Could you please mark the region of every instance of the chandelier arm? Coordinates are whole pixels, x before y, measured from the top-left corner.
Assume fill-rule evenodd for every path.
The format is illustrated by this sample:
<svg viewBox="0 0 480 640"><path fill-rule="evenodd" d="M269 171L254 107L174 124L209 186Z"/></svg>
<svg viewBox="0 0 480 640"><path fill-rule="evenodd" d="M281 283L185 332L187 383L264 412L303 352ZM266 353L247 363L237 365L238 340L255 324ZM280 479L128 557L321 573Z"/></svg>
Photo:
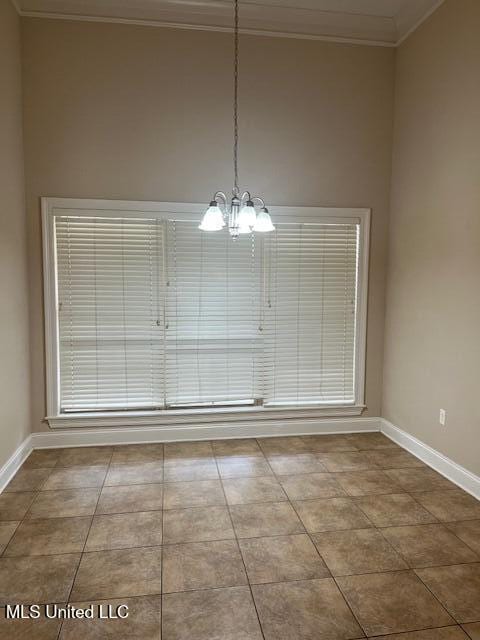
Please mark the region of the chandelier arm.
<svg viewBox="0 0 480 640"><path fill-rule="evenodd" d="M265 204L264 200L261 197L255 196L250 199L254 202L257 201L260 203L260 204L262 208L265 208Z"/></svg>
<svg viewBox="0 0 480 640"><path fill-rule="evenodd" d="M225 193L221 191L217 191L214 195L213 201L214 200L218 203L222 203L224 206L226 210L226 207L227 209L228 199Z"/></svg>
<svg viewBox="0 0 480 640"><path fill-rule="evenodd" d="M242 204L252 199L249 191L245 191L242 195L240 199Z"/></svg>

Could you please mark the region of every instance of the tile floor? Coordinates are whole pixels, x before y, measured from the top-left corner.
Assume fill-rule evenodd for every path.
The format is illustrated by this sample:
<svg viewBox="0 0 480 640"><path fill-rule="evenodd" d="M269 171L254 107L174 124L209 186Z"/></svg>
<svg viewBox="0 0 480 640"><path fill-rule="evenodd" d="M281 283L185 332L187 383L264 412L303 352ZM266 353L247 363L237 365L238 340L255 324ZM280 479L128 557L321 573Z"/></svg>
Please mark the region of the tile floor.
<svg viewBox="0 0 480 640"><path fill-rule="evenodd" d="M0 640L350 640L369 637L396 640L460 640L480 638L480 503L380 434L355 434L157 444L34 451L0 497ZM5 620L5 603L24 603L129 605L127 620Z"/></svg>

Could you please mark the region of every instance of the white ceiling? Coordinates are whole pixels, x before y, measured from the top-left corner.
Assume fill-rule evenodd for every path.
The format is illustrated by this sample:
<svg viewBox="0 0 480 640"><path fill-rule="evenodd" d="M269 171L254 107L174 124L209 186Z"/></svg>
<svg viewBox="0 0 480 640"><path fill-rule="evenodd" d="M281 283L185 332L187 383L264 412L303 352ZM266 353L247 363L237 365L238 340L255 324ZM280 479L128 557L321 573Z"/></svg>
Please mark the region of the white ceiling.
<svg viewBox="0 0 480 640"><path fill-rule="evenodd" d="M240 0L240 18L242 31L297 37L354 41L390 46L394 46L400 42L441 4L444 0ZM227 29L232 25L232 0L15 0L21 14L32 16L47 16L148 23L203 29Z"/></svg>

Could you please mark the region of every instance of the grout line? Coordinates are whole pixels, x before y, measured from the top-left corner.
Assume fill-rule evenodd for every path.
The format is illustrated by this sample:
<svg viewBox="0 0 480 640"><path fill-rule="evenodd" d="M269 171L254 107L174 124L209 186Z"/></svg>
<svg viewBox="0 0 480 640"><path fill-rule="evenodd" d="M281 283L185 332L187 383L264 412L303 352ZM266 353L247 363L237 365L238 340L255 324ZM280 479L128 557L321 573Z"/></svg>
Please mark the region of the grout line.
<svg viewBox="0 0 480 640"><path fill-rule="evenodd" d="M336 586L353 618L357 623L360 629L366 634L364 629L357 617L356 617L345 596L340 589L338 584L329 567L319 550L312 537L311 533L304 524L302 519L296 509L293 501L289 500L289 503L299 519L299 520L304 526L306 534L317 553L320 558L329 572ZM274 473L275 478L276 478L278 482L278 476ZM368 516L367 518L368 522L369 520Z"/></svg>
<svg viewBox="0 0 480 640"><path fill-rule="evenodd" d="M443 610L449 615L453 622L457 624L460 624L453 615L449 612L444 604L440 600L425 581L417 574L417 570L411 568L411 570L417 578L434 598L438 603ZM454 565L444 565L447 566L456 566ZM448 626L450 625L445 625Z"/></svg>
<svg viewBox="0 0 480 640"><path fill-rule="evenodd" d="M354 612L346 598L343 592L340 588L335 577L332 572L326 561L321 554L311 535L313 533L308 530L305 525L305 530L308 537L310 541L313 545L322 561L329 572L338 590L353 618L357 623L360 629L366 634L364 629ZM301 521L303 525L303 521L296 509L292 500L290 503L300 521ZM369 521L368 516L367 519Z"/></svg>
<svg viewBox="0 0 480 640"><path fill-rule="evenodd" d="M252 603L256 614L259 627L262 637L265 640L265 636L257 606L253 593L253 591L246 565L240 545L239 539L235 528L231 512L224 486L217 459L215 456L215 462L219 476L222 489L225 498L226 506L234 536L236 541L237 547L243 566ZM256 440L258 445L258 441Z"/></svg>
<svg viewBox="0 0 480 640"><path fill-rule="evenodd" d="M22 522L22 520L14 520L10 521L0 521L0 526L5 523L7 524L10 523L17 523L10 537L5 544L3 549L0 553L0 558L5 557L12 557L10 556L5 556L5 553L17 530Z"/></svg>
<svg viewBox="0 0 480 640"><path fill-rule="evenodd" d="M252 599L260 626L262 628L260 619L253 594L252 587L241 550L240 545L241 540L276 537L283 537L291 535L307 535L309 539L314 546L316 552L325 564L327 570L331 573L329 568L312 538L313 534L331 533L334 531L318 532L312 532L306 531L293 534L278 534L257 536L246 538L239 538L234 526L230 507L239 505L230 505L227 501L224 484L224 480L253 480L259 477L265 477L274 478L282 488L281 477L310 475L320 473L327 473L331 476L343 473L362 473L365 471L380 471L384 472L390 470L380 467L376 467L372 469L334 472L329 471L323 472L298 473L277 475L273 470L270 464L270 461L263 450L261 450L262 456L272 470L272 475L262 476L241 476L234 478L224 478L220 475L217 457L258 457L258 454L248 454L216 456L210 443L215 463L219 477L218 480L222 489L226 505L206 505L187 507L180 507L179 510L186 509L200 509L211 506L226 506L229 515L234 537L227 540L235 540L242 560ZM161 589L163 593L163 547L171 545L191 544L205 542L213 542L212 540L196 541L191 541L176 543L169 543L165 546L164 531L165 497L165 485L170 484L194 482L198 482L197 480L189 481L178 481L165 483L163 478L163 482L159 483L137 483L125 485L108 485L112 489L124 486L140 486L143 484L161 484L163 488L162 505L162 545L151 545L140 547L131 547L119 549L125 551L131 548L137 548L162 547L162 557L161 576L162 580ZM360 529L377 530L385 538L382 532L382 529L401 526L419 526L440 525L457 537L459 541L469 548L469 545L462 540L452 531L446 526L447 522L439 521L434 514L430 514L437 520L431 523L415 523L411 525L406 524L392 525L388 525L383 527L375 525L366 514L364 514L367 520L372 523L372 527L360 527ZM429 513L432 513L418 501L415 499L415 495L401 488L389 494L367 494L359 496L353 496L349 495L341 496L333 496L348 499L355 505L357 499L369 497L373 498L384 495L408 495L418 504ZM114 514L97 514L96 509L91 518L89 530L85 539L83 550L80 554L80 558L72 583L67 603L69 602L82 558L85 553L92 553L110 551L110 549L87 552L85 550L87 540L93 523L93 519L95 515L116 515ZM253 504L288 503L294 511L302 524L303 522L294 506L294 502L304 502L320 500L327 500L333 498L314 498L294 501L287 496L287 500L282 501L274 500L268 502L242 503L245 505ZM377 571L360 574L356 573L347 575L371 575L377 573L393 573L401 571L408 571L414 573L422 583L441 605L444 610L445 608L441 602L417 574L415 568L411 567L407 569L384 571ZM26 521L32 505L40 493L42 493L41 489L35 489L22 492L7 492L10 493L33 493L34 495L32 502L22 518L19 525ZM98 509L98 504L107 476L109 470L112 465L113 449L112 451L103 482L101 487L85 487L99 490L96 506ZM361 629L364 629L357 619L337 582L336 578L342 578L347 576L332 576L332 577L348 607ZM294 452L287 453L280 453L276 455L296 455L304 453L308 453L317 455L323 452L314 452L310 451L300 452ZM83 489L83 487L71 487L46 491L63 491ZM447 521L450 523L469 522L480 518L472 518L469 519ZM465 562L446 565L436 565L439 566L450 566L476 564L471 562ZM263 583L261 584L281 584L284 582L300 582L303 580L286 580L281 582ZM398 556L403 557L401 553L396 550L387 539L386 541ZM443 490L439 489L436 492L457 491L461 489L456 488ZM147 594L135 596L128 596L128 598L138 598L145 597ZM59 637L63 628L63 620L56 637ZM189 590L186 592L193 592L201 590L210 590L210 588ZM160 614L162 614L163 598L162 593L160 608L161 606ZM103 600L107 601L112 598L97 598L96 600L102 601ZM65 516L65 518L82 517L90 517L88 516ZM53 555L73 555L69 552L64 554L50 554ZM350 452L338 451L329 453L352 453ZM98 465L77 465L82 467L89 466L100 466ZM67 469L75 469L75 467L59 467ZM28 521L31 522L37 519L28 518ZM42 518L46 520L54 520L54 518ZM48 556L30 556L33 557L50 557ZM422 567L416 569L422 569L431 567ZM137 464L144 464L143 460ZM350 531L353 529L346 529L343 531ZM49 476L44 481L41 486L45 483ZM13 557L24 557L26 556L11 556ZM258 443L258 439L252 439ZM149 511L159 511L157 510L146 510ZM126 513L136 513L134 512L123 512ZM171 592L174 593L184 593L182 592ZM450 624L444 626L447 627L452 625ZM395 469L404 467L394 467ZM48 468L52 472L53 468ZM449 614L453 621L453 616ZM405 467L407 469L411 467Z"/></svg>
<svg viewBox="0 0 480 640"><path fill-rule="evenodd" d="M418 505L435 519L435 523L439 523L441 522L433 512L431 511L426 507L416 498L414 494L407 492L407 496L408 494L412 499ZM431 492L426 492L429 493Z"/></svg>
<svg viewBox="0 0 480 640"><path fill-rule="evenodd" d="M82 551L80 555L79 561L73 578L69 592L66 599L66 604L70 603L71 596L78 573L81 562L85 553L85 550L92 526L94 521L95 513L108 472L113 454L113 446L112 448L109 461L106 465L106 469L104 479L98 495L94 511L94 513L91 517L90 525L86 536ZM64 624L63 619L56 639L60 638Z"/></svg>
<svg viewBox="0 0 480 640"><path fill-rule="evenodd" d="M442 525L453 535L469 549L474 553L475 553L477 557L479 562L480 562L480 553L475 549L468 543L461 538L458 534L447 526L447 524L456 524L460 522L471 522L471 520L467 520L465 521L461 521L445 522L441 522Z"/></svg>
<svg viewBox="0 0 480 640"><path fill-rule="evenodd" d="M160 613L159 628L160 638L163 638L163 609L164 587L163 581L164 563L164 549L165 533L164 529L165 507L165 482L162 482L162 544L160 560L161 560L160 575ZM162 445L162 450L163 454L162 459L162 480L165 481L165 445Z"/></svg>

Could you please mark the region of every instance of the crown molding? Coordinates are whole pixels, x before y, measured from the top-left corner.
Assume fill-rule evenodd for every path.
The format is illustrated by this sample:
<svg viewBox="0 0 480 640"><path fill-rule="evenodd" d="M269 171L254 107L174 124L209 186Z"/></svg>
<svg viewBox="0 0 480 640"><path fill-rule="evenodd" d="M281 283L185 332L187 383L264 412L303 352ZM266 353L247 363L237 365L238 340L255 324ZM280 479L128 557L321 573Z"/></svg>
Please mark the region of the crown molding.
<svg viewBox="0 0 480 640"><path fill-rule="evenodd" d="M232 6L229 0L216 0L140 0L120 3L115 0L24 0L20 0L21 14L27 16L128 23L220 31L230 31L232 23ZM244 2L241 7L241 23L243 32L261 35L279 35L286 37L309 39L322 39L371 45L394 46L397 39L397 29L393 18L382 16L311 9L256 3Z"/></svg>
<svg viewBox="0 0 480 640"><path fill-rule="evenodd" d="M13 7L19 15L22 15L22 12L19 4L19 0L11 0L11 3Z"/></svg>
<svg viewBox="0 0 480 640"><path fill-rule="evenodd" d="M44 12L20 10L19 14L23 17L51 19L56 20L119 24L177 29L227 33L232 33L232 27L226 27L202 25L179 22L165 22L154 20L143 20L128 18L119 18L74 14L48 13ZM392 42L373 40L368 40L359 38L299 33L246 28L240 28L240 34L259 36L330 42L334 43L396 48L396 43Z"/></svg>
<svg viewBox="0 0 480 640"><path fill-rule="evenodd" d="M396 45L397 47L401 44L415 31L446 1L444 0L435 0L432 4L432 0L417 0L418 4L415 5L414 10L405 10L399 13L396 19L398 38Z"/></svg>
<svg viewBox="0 0 480 640"><path fill-rule="evenodd" d="M264 4L247 2L242 3L241 33L252 35L302 39L373 46L396 47L403 41L442 4L444 0L408 0L396 18L385 16ZM119 3L115 0L19 0L11 0L21 15L27 17L138 25L231 33L231 2L227 0L136 0Z"/></svg>

